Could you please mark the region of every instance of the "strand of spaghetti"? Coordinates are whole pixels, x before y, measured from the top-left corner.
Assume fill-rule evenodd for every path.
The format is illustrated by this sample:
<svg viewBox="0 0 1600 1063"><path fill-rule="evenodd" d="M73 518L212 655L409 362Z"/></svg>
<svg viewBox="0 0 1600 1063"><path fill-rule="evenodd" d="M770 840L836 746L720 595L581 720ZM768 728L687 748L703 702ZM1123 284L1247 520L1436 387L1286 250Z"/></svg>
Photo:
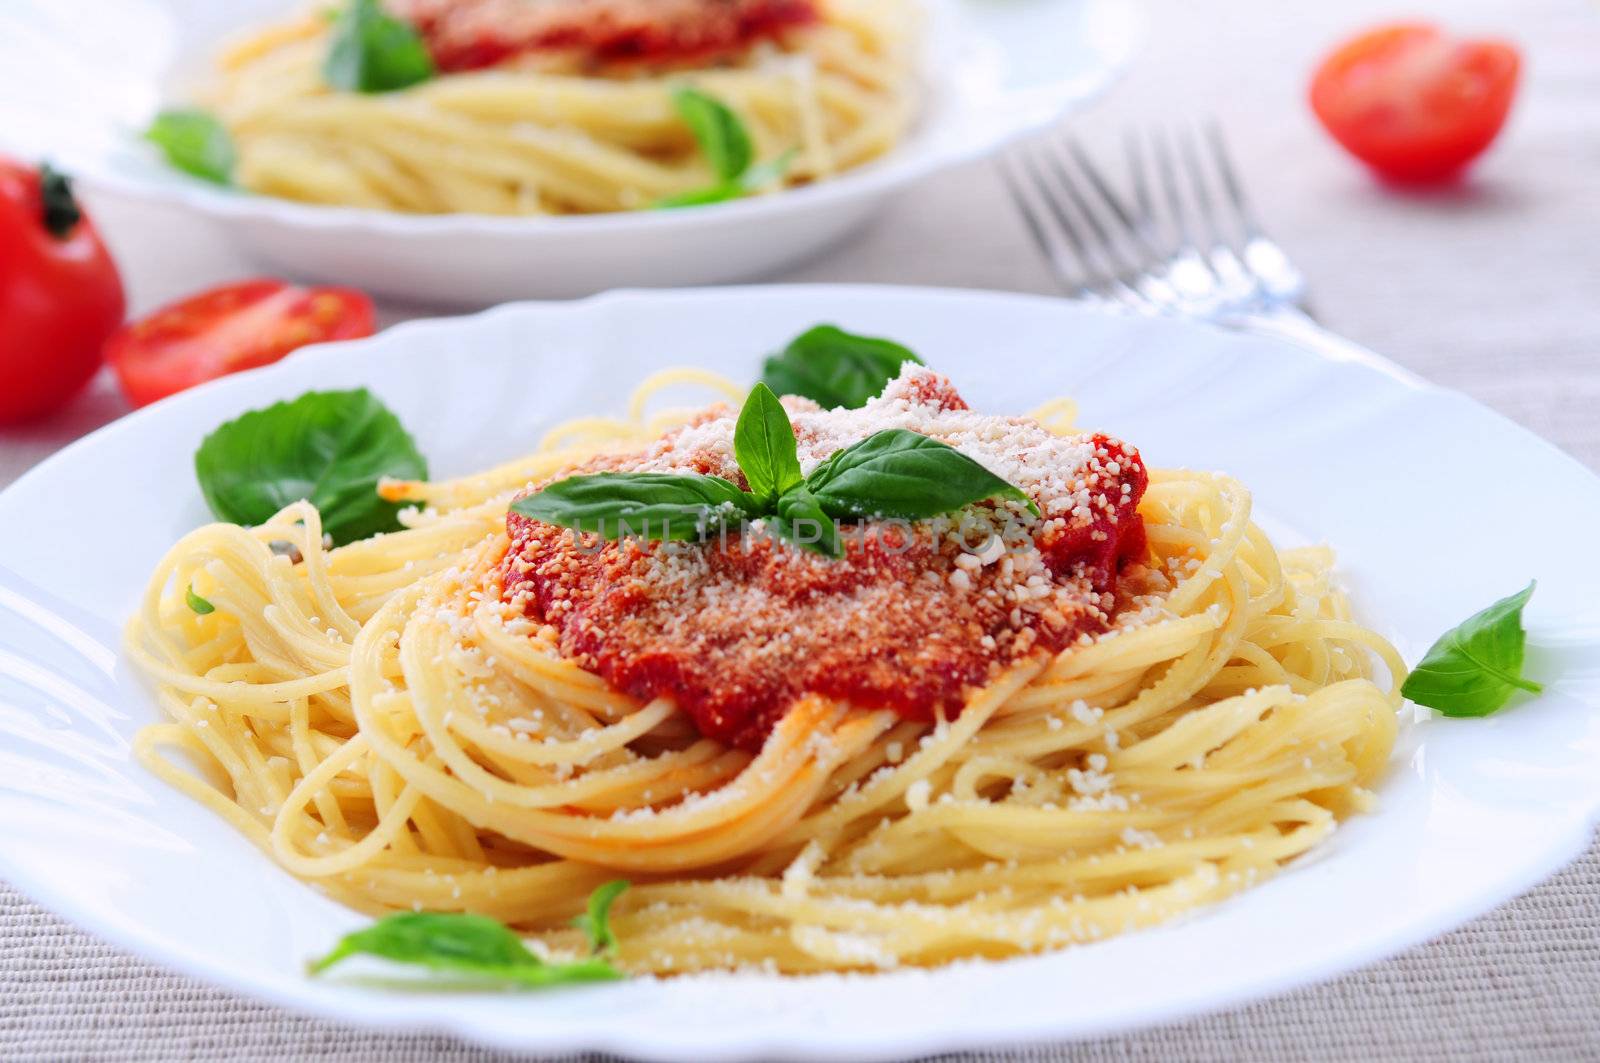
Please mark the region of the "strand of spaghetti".
<svg viewBox="0 0 1600 1063"><path fill-rule="evenodd" d="M309 856L297 850L290 832L298 811L335 776L355 764L365 756L368 746L366 739L359 735L349 740L339 752L323 761L313 772L303 777L287 798L275 819L271 834L271 842L275 856L287 868L296 873L310 877L321 877L351 870L370 859L395 841L421 796L417 791L407 788L382 815L376 826L359 841L337 852L323 856Z"/></svg>
<svg viewBox="0 0 1600 1063"><path fill-rule="evenodd" d="M210 755L211 751L196 740L193 730L181 724L152 724L136 733L131 750L142 765L161 780L221 817L262 849L270 851L271 847L268 829L256 818L246 812L242 806L193 773L174 766L160 753L160 747L169 744Z"/></svg>
<svg viewBox="0 0 1600 1063"><path fill-rule="evenodd" d="M827 833L841 826L848 820L876 811L906 793L910 786L949 759L971 739L1009 696L1028 682L1043 669L1043 661L1019 663L966 704L954 723L944 724L930 733L916 753L899 766L897 771L877 777L855 793L842 798L833 805L807 818L785 837L784 841L803 840L803 836Z"/></svg>
<svg viewBox="0 0 1600 1063"><path fill-rule="evenodd" d="M617 866L645 869L663 861L671 866L693 866L696 861L715 862L740 849L747 834L769 832L790 815L790 807L811 795L819 784L817 767L804 747L804 737L838 711L819 702L803 703L791 712L747 771L721 792L712 814L703 803L686 802L682 807L664 810L644 820L571 821L568 817L537 810L540 795L514 794L513 808L456 779L425 767L417 756L391 739L362 707L374 692L364 688L371 671L366 665L376 643L388 640L374 633L398 630L425 590L415 589L385 606L359 637L353 652L352 690L362 731L382 758L422 793L460 811L477 824L569 857L599 859ZM618 842L627 842L629 850L616 849Z"/></svg>

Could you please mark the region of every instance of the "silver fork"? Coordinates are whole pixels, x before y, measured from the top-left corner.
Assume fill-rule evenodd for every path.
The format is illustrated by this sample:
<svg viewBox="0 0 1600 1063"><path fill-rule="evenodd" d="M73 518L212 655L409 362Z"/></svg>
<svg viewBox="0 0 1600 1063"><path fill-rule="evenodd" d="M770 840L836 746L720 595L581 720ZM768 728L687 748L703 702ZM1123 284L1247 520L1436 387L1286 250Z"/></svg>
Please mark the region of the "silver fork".
<svg viewBox="0 0 1600 1063"><path fill-rule="evenodd" d="M1243 190L1217 125L1209 122L1202 131L1183 127L1127 136L1125 147L1132 196L1120 194L1078 140L1060 132L1013 150L1001 160L1000 171L1035 243L1067 289L1078 297L1149 314L1169 314L1246 327L1265 322L1311 325L1306 281L1281 248L1265 235Z"/></svg>

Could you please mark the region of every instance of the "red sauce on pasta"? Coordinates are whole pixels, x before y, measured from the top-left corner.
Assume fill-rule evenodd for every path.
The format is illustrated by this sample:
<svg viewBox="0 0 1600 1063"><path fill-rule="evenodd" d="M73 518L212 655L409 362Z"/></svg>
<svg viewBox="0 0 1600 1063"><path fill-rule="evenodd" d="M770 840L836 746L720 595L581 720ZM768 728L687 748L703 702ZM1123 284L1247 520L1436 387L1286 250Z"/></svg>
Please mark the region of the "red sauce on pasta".
<svg viewBox="0 0 1600 1063"><path fill-rule="evenodd" d="M1006 665L1043 651L1056 652L1111 625L1119 567L1145 553L1144 528L1136 511L1148 477L1135 449L1100 434L1057 438L1030 420L974 415L943 378L917 367L862 411L820 411L802 400L787 399L804 466L885 424L916 427L958 447L1029 492L1044 518L1025 528L1017 512L981 503L961 529L931 523L863 525L845 530L846 558L833 560L783 545L755 530L706 543L613 542L509 514L510 547L502 572L505 595L531 618L556 628L561 652L635 698L672 697L706 736L754 750L798 697L812 693L922 721L956 714L973 687L995 680ZM716 408L641 454L596 459L581 470L698 471L744 482L731 457L732 413Z"/></svg>
<svg viewBox="0 0 1600 1063"><path fill-rule="evenodd" d="M641 62L675 64L714 60L819 18L815 0L390 0L389 8L419 29L440 69L455 72L495 66L525 55L559 53L592 64Z"/></svg>

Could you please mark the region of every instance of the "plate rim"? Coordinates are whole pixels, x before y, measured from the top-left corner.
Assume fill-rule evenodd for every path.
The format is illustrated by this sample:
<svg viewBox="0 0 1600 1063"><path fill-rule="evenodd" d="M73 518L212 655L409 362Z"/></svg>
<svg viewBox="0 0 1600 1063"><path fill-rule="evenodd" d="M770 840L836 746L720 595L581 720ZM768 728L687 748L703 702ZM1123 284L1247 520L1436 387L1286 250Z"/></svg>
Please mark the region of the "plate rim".
<svg viewBox="0 0 1600 1063"><path fill-rule="evenodd" d="M296 995L276 982L255 981L191 948L172 949L99 916L96 908L65 903L0 846L0 877L45 909L146 963L161 966L244 997L349 1026L393 1033L432 1032L500 1048L550 1052L580 1050L612 1052L635 1058L722 1060L764 1056L817 1059L884 1059L995 1044L991 1030L880 1035L863 1046L857 1029L848 1043L824 1031L799 1051L772 1035L751 1034L710 1044L669 1043L646 1049L634 1035L604 1027L582 1029L540 1028L536 1043L462 1020L406 1017L395 1000L357 1000L343 996ZM972 300L1003 305L1044 305L1085 315L1106 312L1054 296L975 289L862 284L788 284L679 289L621 289L578 300L544 300L509 303L479 313L408 321L367 339L308 347L281 362L205 385L118 419L51 455L0 492L0 507L17 488L49 475L80 448L199 395L224 388L245 389L244 381L279 372L282 366L335 356L351 347L415 342L415 337L481 327L479 321L532 313L580 313L635 300L667 302L690 298L737 301L750 296L801 296L817 300L841 297L940 301ZM1183 1000L1164 1002L1156 1025L1129 1016L1053 1029L1048 1015L1008 1027L1007 1043L1020 1044L1033 1040L1078 1041L1172 1023L1277 996L1360 968L1407 949L1493 909L1556 872L1584 849L1600 816L1600 790L1582 807L1570 807L1548 844L1455 905L1410 922L1382 942L1285 975L1252 976L1223 999L1196 992ZM1557 446L1461 392L1429 382L1368 349L1339 340L1361 358L1340 358L1301 343L1309 355L1321 361L1351 361L1412 391L1449 396L1477 408L1591 480L1600 481L1593 471ZM1203 322L1184 322L1185 327L1228 332Z"/></svg>

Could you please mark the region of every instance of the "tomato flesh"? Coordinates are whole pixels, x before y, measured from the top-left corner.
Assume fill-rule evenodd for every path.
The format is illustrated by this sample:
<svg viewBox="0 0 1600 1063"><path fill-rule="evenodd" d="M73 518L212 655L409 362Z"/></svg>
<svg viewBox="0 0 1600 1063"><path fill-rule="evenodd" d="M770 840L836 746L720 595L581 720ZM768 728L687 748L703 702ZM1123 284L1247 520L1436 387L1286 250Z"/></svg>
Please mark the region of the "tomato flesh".
<svg viewBox="0 0 1600 1063"><path fill-rule="evenodd" d="M1311 85L1311 104L1319 119L1341 145L1386 178L1407 182L1443 181L1457 175L1496 139L1511 109L1520 72L1520 57L1514 46L1497 40L1460 40L1446 36L1436 25L1404 23L1379 27L1344 43L1321 63Z"/></svg>
<svg viewBox="0 0 1600 1063"><path fill-rule="evenodd" d="M107 356L130 403L139 407L208 380L275 362L307 344L371 336L376 325L372 301L363 293L346 288L300 287L275 279L255 279L213 289L170 305L119 330L107 344Z"/></svg>

